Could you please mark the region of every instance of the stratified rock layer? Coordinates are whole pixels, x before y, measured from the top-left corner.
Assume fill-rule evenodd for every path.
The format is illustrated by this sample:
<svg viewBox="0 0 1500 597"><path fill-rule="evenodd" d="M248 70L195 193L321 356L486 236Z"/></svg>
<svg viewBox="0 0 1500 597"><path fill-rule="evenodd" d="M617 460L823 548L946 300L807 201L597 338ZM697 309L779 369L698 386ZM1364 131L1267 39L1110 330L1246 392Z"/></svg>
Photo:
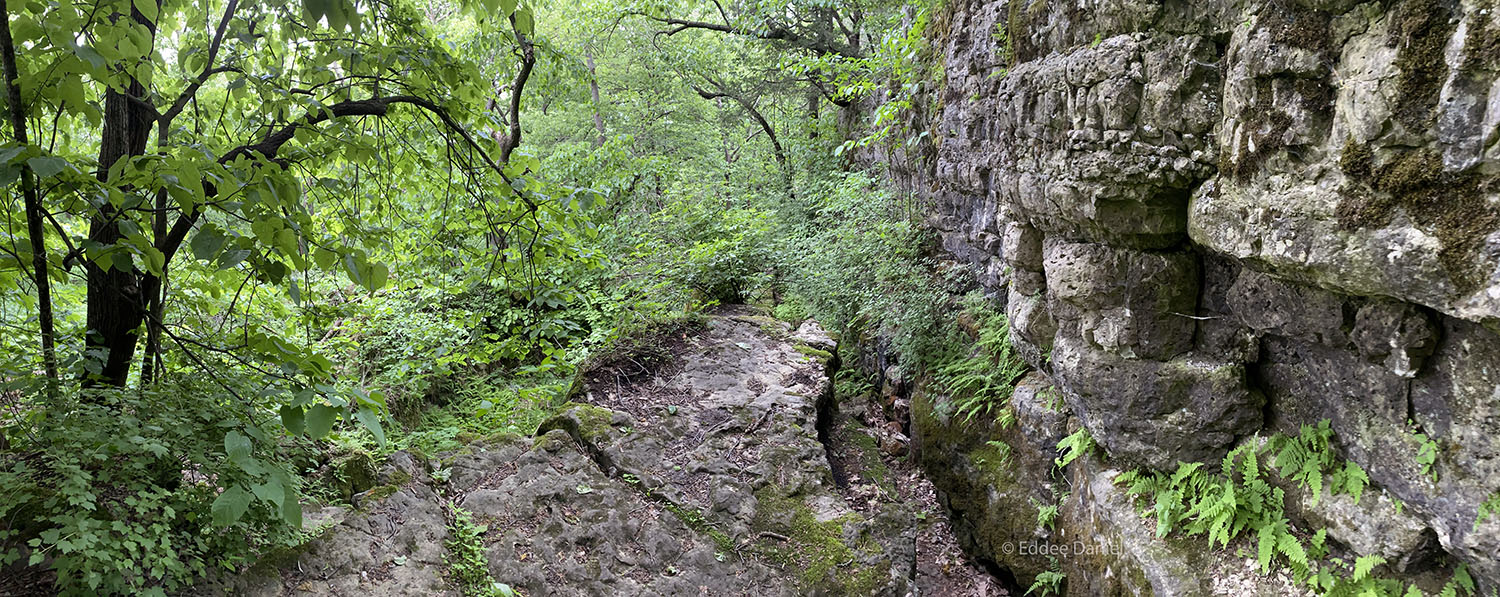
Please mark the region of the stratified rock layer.
<svg viewBox="0 0 1500 597"><path fill-rule="evenodd" d="M1065 405L1107 450L1111 465L1171 470L1180 461L1214 461L1249 435L1331 420L1341 454L1361 465L1418 525L1383 545L1365 546L1395 562L1418 551L1424 533L1492 588L1500 582L1500 515L1476 525L1480 504L1500 494L1500 111L1500 9L1493 0L1135 1L1087 2L953 0L932 26L945 79L936 91L939 108L918 126L932 132L930 147L890 158L898 178L930 199L930 220L955 258L971 264L979 280L1006 308L1019 352L1058 383ZM1437 444L1435 463L1418 464L1424 436ZM967 481L949 493L984 490ZM960 441L935 448L973 449Z"/></svg>

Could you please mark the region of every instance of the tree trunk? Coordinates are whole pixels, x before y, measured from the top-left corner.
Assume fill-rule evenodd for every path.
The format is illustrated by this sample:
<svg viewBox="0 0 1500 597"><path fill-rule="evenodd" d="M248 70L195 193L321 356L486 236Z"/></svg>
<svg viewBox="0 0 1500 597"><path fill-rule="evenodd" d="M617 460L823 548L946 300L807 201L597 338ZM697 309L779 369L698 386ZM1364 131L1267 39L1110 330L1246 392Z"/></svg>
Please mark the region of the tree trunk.
<svg viewBox="0 0 1500 597"><path fill-rule="evenodd" d="M125 386L134 359L139 329L146 316L147 304L143 276L132 268L128 272L113 264L107 271L90 260L87 264L87 307L86 358L103 358L102 371L90 383ZM109 170L117 161L144 154L154 119L152 111L131 98L146 98L146 91L139 81L133 77L123 92L111 88L106 94L104 105L104 121L98 161L100 181L107 180ZM95 213L90 222L90 240L103 246L113 246L123 238L117 224L119 218L128 217L107 203ZM132 6L131 16L154 35L155 25Z"/></svg>
<svg viewBox="0 0 1500 597"><path fill-rule="evenodd" d="M753 102L738 94L729 92L723 84L710 78L705 79L715 87L716 91L709 91L696 86L692 87L702 98L710 100L717 100L721 98L727 98L734 101L742 107L762 129L766 134L772 146L773 154L781 170L783 188L789 198L795 199L794 182L794 172L778 136L770 123L755 106Z"/></svg>
<svg viewBox="0 0 1500 597"><path fill-rule="evenodd" d="M33 256L33 277L37 290L39 327L43 365L47 376L47 393L49 397L54 395L59 374L55 349L55 332L51 301L48 258L46 252L43 222L44 214L34 174L29 165L22 163L21 168L21 183L29 239ZM18 145L27 146L26 110L23 104L18 82L18 69L13 38L9 26L9 14L6 0L0 0L0 18L5 19L0 30L0 51L3 55L3 71L6 95L15 139Z"/></svg>
<svg viewBox="0 0 1500 597"><path fill-rule="evenodd" d="M806 91L806 104L807 117L809 120L808 133L809 139L816 139L818 136L818 125L821 113L821 91L814 85L810 85Z"/></svg>
<svg viewBox="0 0 1500 597"><path fill-rule="evenodd" d="M601 111L601 103L599 89L597 82L595 64L591 50L587 50L585 54L587 67L589 74L589 85L593 108L593 120L598 134L592 146L596 149L602 146L606 141L606 133Z"/></svg>

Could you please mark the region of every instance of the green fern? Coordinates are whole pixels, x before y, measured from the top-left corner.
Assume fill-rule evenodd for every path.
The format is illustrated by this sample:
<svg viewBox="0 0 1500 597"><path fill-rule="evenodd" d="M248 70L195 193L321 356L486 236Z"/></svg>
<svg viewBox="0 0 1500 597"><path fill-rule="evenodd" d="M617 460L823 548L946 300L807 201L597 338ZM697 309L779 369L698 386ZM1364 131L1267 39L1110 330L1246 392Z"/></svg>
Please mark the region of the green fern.
<svg viewBox="0 0 1500 597"><path fill-rule="evenodd" d="M1475 531L1490 517L1497 513L1500 513L1500 489L1493 493L1479 506L1473 526Z"/></svg>
<svg viewBox="0 0 1500 597"><path fill-rule="evenodd" d="M1038 528L1044 528L1050 530L1055 530L1056 520L1059 514L1059 504L1043 504L1032 500L1033 506L1037 507L1037 524Z"/></svg>
<svg viewBox="0 0 1500 597"><path fill-rule="evenodd" d="M950 396L954 414L967 424L982 416L991 417L1004 428L1014 424L1014 414L1007 408L1016 384L1027 371L1027 367L1009 342L1009 325L1004 315L993 311L988 305L976 302L969 305L967 311L979 321L979 330L972 351L966 355L950 355L933 368L933 376L938 386Z"/></svg>
<svg viewBox="0 0 1500 597"><path fill-rule="evenodd" d="M1086 427L1081 427L1078 431L1062 439L1057 445L1057 450L1061 453L1055 460L1055 465L1060 468L1065 467L1081 456L1095 449L1097 445Z"/></svg>
<svg viewBox="0 0 1500 597"><path fill-rule="evenodd" d="M1042 597L1046 597L1053 594L1062 595L1062 584L1066 577L1063 573L1057 570L1048 570L1038 574L1033 582L1026 591L1025 595L1030 595L1035 591L1039 591L1037 594Z"/></svg>
<svg viewBox="0 0 1500 597"><path fill-rule="evenodd" d="M1455 571L1453 576L1440 592L1440 597L1457 597L1461 594L1467 596L1471 596L1475 594L1476 590L1475 584L1472 578L1468 573L1466 565L1460 564Z"/></svg>
<svg viewBox="0 0 1500 597"><path fill-rule="evenodd" d="M1225 456L1219 473L1211 473L1203 469L1202 463L1181 463L1173 474L1137 472L1122 474L1116 481L1126 485L1129 494L1152 499L1158 535L1163 537L1175 531L1190 537L1205 536L1211 547L1224 547L1237 538L1248 533L1255 535L1258 551L1257 560L1263 572L1278 558L1287 562L1297 578L1307 578L1313 573L1312 564L1305 546L1290 531L1290 523L1284 515L1284 495L1281 489L1272 486L1262 477L1259 464L1260 448L1254 442L1247 442Z"/></svg>
<svg viewBox="0 0 1500 597"><path fill-rule="evenodd" d="M1317 505L1326 486L1330 493L1342 493L1351 495L1358 504L1369 481L1367 474L1356 463L1341 460L1333 451L1333 434L1329 420L1324 419L1317 426L1303 425L1298 436L1290 437L1278 433L1267 441L1270 451L1275 453L1273 463L1282 477L1297 482L1310 489L1312 494L1311 505Z"/></svg>

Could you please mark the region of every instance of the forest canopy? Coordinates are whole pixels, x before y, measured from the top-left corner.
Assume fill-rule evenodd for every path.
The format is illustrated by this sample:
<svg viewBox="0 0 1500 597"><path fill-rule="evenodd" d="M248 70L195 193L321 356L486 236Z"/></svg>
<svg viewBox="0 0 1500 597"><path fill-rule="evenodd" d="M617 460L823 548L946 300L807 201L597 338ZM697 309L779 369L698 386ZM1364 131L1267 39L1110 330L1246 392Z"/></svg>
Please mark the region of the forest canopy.
<svg viewBox="0 0 1500 597"><path fill-rule="evenodd" d="M546 2L525 0L0 0L5 109L0 165L7 206L0 249L0 561L11 579L74 594L167 594L301 540L303 504L344 502L368 487L372 464L398 448L431 455L502 430L527 432L566 400L579 374L644 329L667 329L716 304L754 302L793 324L813 315L832 328L851 333L873 312L904 313L894 335L924 355L921 318L936 317L933 286L913 200L888 190L878 165L889 151L920 151L931 135L908 124L943 74L922 65L933 7L876 0Z"/></svg>

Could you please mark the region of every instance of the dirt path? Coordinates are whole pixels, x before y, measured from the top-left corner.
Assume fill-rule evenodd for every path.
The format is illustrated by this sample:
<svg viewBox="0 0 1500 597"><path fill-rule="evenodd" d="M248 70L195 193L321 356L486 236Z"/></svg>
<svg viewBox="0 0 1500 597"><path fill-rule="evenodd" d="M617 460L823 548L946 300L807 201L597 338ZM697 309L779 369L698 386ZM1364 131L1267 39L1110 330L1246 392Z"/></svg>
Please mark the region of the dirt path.
<svg viewBox="0 0 1500 597"><path fill-rule="evenodd" d="M967 561L956 545L930 486L900 454L899 431L884 431L863 398L840 404L832 385L834 343L813 323L796 329L744 310L728 310L710 318L701 330L678 330L654 339L640 354L621 354L595 368L574 400L531 437L497 436L426 463L399 452L381 474L383 485L354 513L329 519L331 527L297 553L269 561L232 581L238 593L254 595L360 595L458 594L453 581L460 576L504 583L526 595L906 595L981 596L1005 594L989 575ZM470 540L477 565L456 565L453 520L466 517L484 529Z"/></svg>

